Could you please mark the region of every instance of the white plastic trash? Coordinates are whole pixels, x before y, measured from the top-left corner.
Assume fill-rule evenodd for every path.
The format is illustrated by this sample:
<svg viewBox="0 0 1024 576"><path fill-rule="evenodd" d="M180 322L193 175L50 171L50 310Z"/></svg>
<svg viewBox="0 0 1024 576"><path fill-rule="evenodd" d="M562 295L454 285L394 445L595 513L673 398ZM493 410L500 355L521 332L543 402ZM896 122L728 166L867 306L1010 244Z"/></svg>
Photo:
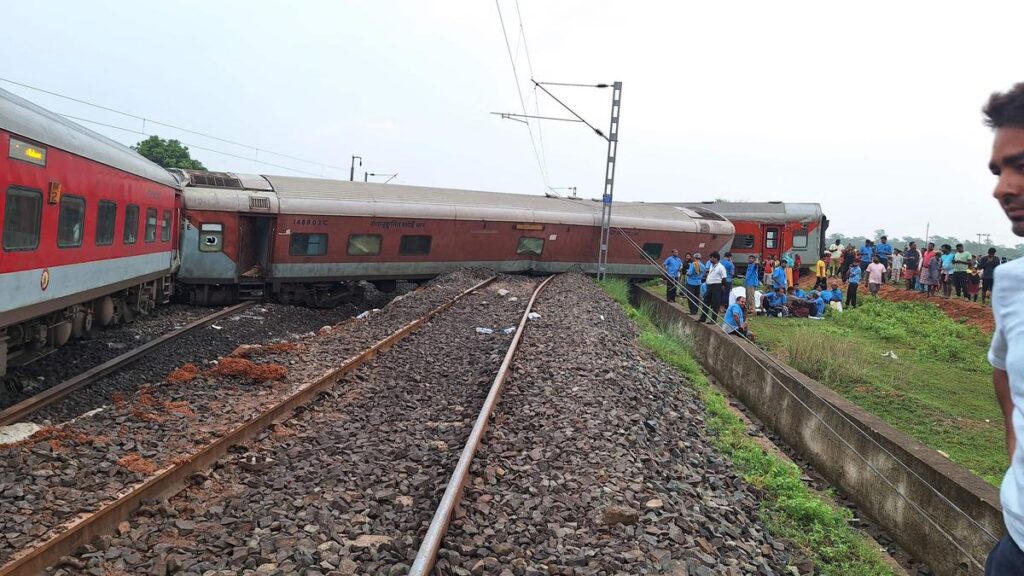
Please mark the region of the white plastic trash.
<svg viewBox="0 0 1024 576"><path fill-rule="evenodd" d="M538 313L534 312L530 312L528 315L528 319L533 320L539 319L542 316Z"/></svg>
<svg viewBox="0 0 1024 576"><path fill-rule="evenodd" d="M514 302L518 301L518 298L513 296L511 297L509 297L508 300L510 302Z"/></svg>
<svg viewBox="0 0 1024 576"><path fill-rule="evenodd" d="M367 318L370 314L371 312L368 310L363 312L356 316L357 319L363 319Z"/></svg>
<svg viewBox="0 0 1024 576"><path fill-rule="evenodd" d="M509 294L509 290L505 289L499 289L497 292L499 296L503 297Z"/></svg>
<svg viewBox="0 0 1024 576"><path fill-rule="evenodd" d="M493 329L484 327L478 327L475 329L478 334L493 334Z"/></svg>
<svg viewBox="0 0 1024 576"><path fill-rule="evenodd" d="M514 333L516 331L516 327L508 327L502 330L502 331L505 335L509 335Z"/></svg>

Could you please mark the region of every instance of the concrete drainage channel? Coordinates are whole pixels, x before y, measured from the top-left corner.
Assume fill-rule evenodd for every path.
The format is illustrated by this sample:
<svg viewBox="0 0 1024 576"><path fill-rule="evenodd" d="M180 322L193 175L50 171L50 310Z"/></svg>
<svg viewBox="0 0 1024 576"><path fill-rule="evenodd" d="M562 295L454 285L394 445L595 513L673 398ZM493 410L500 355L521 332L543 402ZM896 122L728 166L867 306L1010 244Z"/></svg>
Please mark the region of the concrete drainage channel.
<svg viewBox="0 0 1024 576"><path fill-rule="evenodd" d="M866 516L893 536L897 543L915 557L925 559L936 573L953 575L982 574L986 555L1004 532L998 490L916 440L895 429L818 382L772 359L752 344L728 335L716 327L698 324L680 307L667 303L655 290L636 287L632 296L637 306L649 306L660 325L674 328L691 337L694 352L704 369L831 483L845 492Z"/></svg>

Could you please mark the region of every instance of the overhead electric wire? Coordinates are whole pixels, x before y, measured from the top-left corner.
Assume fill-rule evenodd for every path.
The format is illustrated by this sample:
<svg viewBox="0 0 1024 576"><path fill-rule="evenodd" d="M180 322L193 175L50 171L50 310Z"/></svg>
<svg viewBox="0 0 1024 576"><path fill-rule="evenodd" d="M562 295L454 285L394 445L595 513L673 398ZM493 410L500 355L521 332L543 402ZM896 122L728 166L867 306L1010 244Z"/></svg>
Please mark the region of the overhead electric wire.
<svg viewBox="0 0 1024 576"><path fill-rule="evenodd" d="M530 79L535 76L526 35L525 28L519 4L519 0L515 0L515 4L518 20L519 18L519 30L530 73ZM548 167L545 147L543 135L542 122L538 122L537 124L540 153L545 173L548 173ZM532 91L532 95L536 116L541 117L538 99L536 85Z"/></svg>
<svg viewBox="0 0 1024 576"><path fill-rule="evenodd" d="M260 152L322 167L345 171L349 169L316 161L293 156L201 132L175 125L155 120L106 106L62 94L46 89L1 77L0 81L57 97L138 120L143 121L143 130L147 123L154 124L217 141L249 149ZM196 145L190 145L199 149L205 149ZM275 166L272 162L265 164ZM215 151L227 155L231 154ZM103 124L99 122L92 122L98 124Z"/></svg>
<svg viewBox="0 0 1024 576"><path fill-rule="evenodd" d="M741 350L763 369L765 373L777 383L846 447L854 454L892 490L922 516L978 568L985 569L971 554L966 551L946 528L940 525L919 505L902 492L898 487L863 455L841 434L830 425L799 396L776 376L769 367L763 364L745 347L740 346ZM941 499L977 527L994 542L999 542L998 538L873 438L854 423L837 408L823 398L815 391L809 388L808 392L820 401L912 475L924 484ZM710 314L711 310L706 304L693 296L675 279L668 276L662 267L619 227L614 227L648 263L658 269L661 276L675 285L680 294L691 301L695 301L702 313ZM773 358L766 352L757 346L745 335L739 333L739 337L755 348L771 363L784 373L791 376L788 367Z"/></svg>
<svg viewBox="0 0 1024 576"><path fill-rule="evenodd" d="M189 147L239 159L251 161L266 165L316 177L321 177L321 175L294 168L240 155L213 149L186 142L181 142ZM146 136L150 135L145 132L133 129L79 117L68 114L58 113L59 115L76 121L89 123L114 129Z"/></svg>
<svg viewBox="0 0 1024 576"><path fill-rule="evenodd" d="M527 108L523 96L522 92L515 60L509 40L499 0L495 0L496 7L513 74L518 98L520 102L524 115L528 114ZM550 189L550 185L546 168L541 158L533 133L532 127L530 123L526 121L531 144L545 187Z"/></svg>

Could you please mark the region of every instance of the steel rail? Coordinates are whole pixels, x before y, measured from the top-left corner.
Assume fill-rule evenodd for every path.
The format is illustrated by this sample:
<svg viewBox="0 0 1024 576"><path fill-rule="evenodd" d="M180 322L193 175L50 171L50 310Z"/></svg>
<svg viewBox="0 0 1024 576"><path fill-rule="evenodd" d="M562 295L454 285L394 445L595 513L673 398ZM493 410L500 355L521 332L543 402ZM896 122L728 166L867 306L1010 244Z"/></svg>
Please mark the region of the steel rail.
<svg viewBox="0 0 1024 576"><path fill-rule="evenodd" d="M456 295L445 303L431 310L419 318L406 324L388 336L346 360L338 367L330 370L311 384L306 385L255 417L237 426L233 430L190 456L184 461L164 467L146 481L128 490L117 499L93 513L83 515L67 524L66 528L48 540L12 559L0 568L0 576L35 576L73 552L82 545L90 543L98 536L115 532L119 523L129 519L143 501L170 497L179 491L192 475L211 466L227 453L231 446L241 444L254 437L269 425L286 417L296 408L308 402L341 379L395 344L466 296L494 281L497 277L493 276Z"/></svg>
<svg viewBox="0 0 1024 576"><path fill-rule="evenodd" d="M143 357L164 345L194 330L212 323L224 317L246 309L254 304L252 302L243 302L197 320L172 332L165 334L52 387L0 411L0 426L16 423L45 407L57 402L73 392Z"/></svg>
<svg viewBox="0 0 1024 576"><path fill-rule="evenodd" d="M456 507L461 499L473 459L485 433L490 419L499 400L513 360L535 302L541 292L555 276L551 275L536 288L527 305L514 336L475 423L425 535L409 572L409 576L428 576L433 568L444 536Z"/></svg>

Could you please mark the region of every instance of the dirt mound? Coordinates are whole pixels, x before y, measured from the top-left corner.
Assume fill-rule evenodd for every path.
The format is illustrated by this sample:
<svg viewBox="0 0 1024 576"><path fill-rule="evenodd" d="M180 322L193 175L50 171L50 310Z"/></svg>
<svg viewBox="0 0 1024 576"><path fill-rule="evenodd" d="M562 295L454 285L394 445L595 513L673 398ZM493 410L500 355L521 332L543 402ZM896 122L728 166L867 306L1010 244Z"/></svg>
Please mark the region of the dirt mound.
<svg viewBox="0 0 1024 576"><path fill-rule="evenodd" d="M194 363L188 363L171 372L166 379L170 384L179 384L191 381L200 375L200 370Z"/></svg>
<svg viewBox="0 0 1024 576"><path fill-rule="evenodd" d="M157 466L137 453L131 453L117 460L116 464L129 471L144 474L153 474L158 470Z"/></svg>
<svg viewBox="0 0 1024 576"><path fill-rule="evenodd" d="M258 364L243 358L225 357L213 368L206 373L216 376L230 376L246 378L256 382L262 382L270 380L281 380L287 375L287 369L283 366L276 364Z"/></svg>

